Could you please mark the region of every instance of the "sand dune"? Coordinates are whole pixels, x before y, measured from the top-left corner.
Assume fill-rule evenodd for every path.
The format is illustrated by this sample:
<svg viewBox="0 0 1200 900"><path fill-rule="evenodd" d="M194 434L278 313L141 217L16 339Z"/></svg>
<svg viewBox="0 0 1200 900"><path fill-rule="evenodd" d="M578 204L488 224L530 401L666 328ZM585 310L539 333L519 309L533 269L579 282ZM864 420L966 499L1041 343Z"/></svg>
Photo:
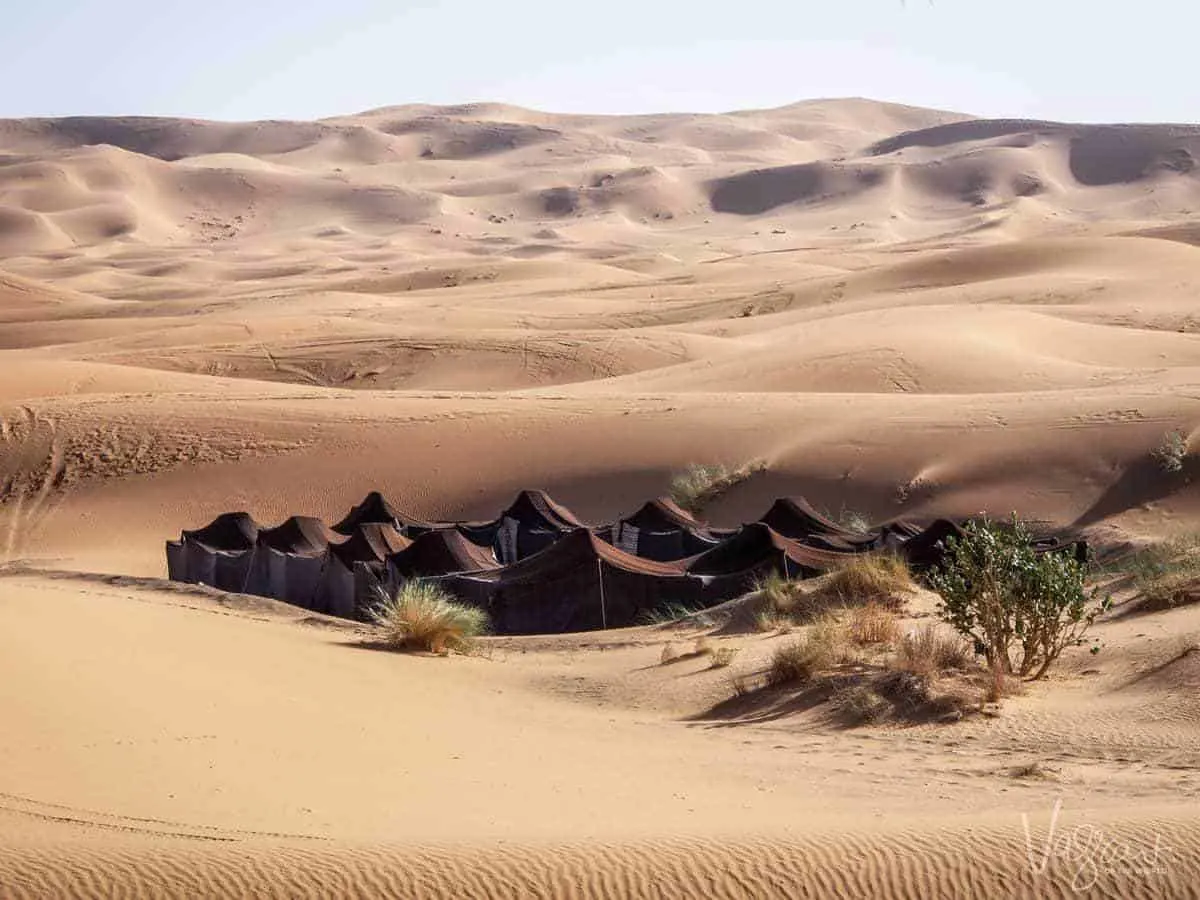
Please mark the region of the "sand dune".
<svg viewBox="0 0 1200 900"><path fill-rule="evenodd" d="M854 99L712 115L568 116L493 104L390 107L311 123L89 118L0 121L0 563L23 559L0 579L0 896L409 894L427 896L1072 896L1081 861L1055 857L1046 875L1031 869L1021 813L1045 829L1059 799L1065 828L1090 827L1137 853L1170 846L1154 865L1109 865L1088 889L1110 898L1184 895L1195 882L1196 616L1194 608L1104 621L1100 656L1078 651L1052 680L1007 703L1002 717L939 727L838 729L813 710L729 708L730 677L701 663L657 666L663 643L696 636L646 628L596 636L493 640L487 657L450 660L378 653L351 629L271 603L165 586L162 541L232 508L273 523L294 512L335 520L372 488L415 515L441 519L489 516L521 488L544 487L588 521L606 521L665 491L674 472L693 461L766 466L707 510L716 526L755 519L777 496L803 494L828 511L855 510L875 521L1009 511L1123 540L1190 530L1199 511L1192 462L1175 475L1155 466L1150 452L1176 429L1193 446L1200 409L1197 127L1001 121ZM725 635L747 672L766 661L776 637ZM1014 778L1013 769L1037 761L1047 778Z"/></svg>

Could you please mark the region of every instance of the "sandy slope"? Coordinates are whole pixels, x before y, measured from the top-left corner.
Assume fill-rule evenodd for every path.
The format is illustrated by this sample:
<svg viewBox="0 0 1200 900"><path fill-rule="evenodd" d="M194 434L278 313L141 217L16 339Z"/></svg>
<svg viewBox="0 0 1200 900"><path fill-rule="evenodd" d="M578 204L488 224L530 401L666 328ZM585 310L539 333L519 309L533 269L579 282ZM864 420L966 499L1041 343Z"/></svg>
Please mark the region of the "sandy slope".
<svg viewBox="0 0 1200 900"><path fill-rule="evenodd" d="M374 487L417 515L490 516L521 487L544 487L592 521L634 509L688 462L765 460L767 469L712 508L723 526L756 517L776 495L803 493L831 510L860 509L876 520L993 511L1146 534L1188 528L1196 511L1192 464L1172 477L1148 455L1171 428L1192 437L1200 403L1197 128L976 121L966 116L848 99L713 116L568 117L496 105L391 108L314 123L92 119L0 121L0 557L63 570L161 577L161 541L226 509L245 508L267 522L293 512L336 517ZM937 730L839 732L803 713L738 724L681 723L728 697L724 675L655 667L660 635L628 634L600 653L588 641L502 646L490 660L401 659L354 647L354 634L280 620L279 610L214 607L211 598L25 574L0 580L0 874L0 895L88 891L316 893L331 884L363 892L611 893L765 895L802 881L811 894L1019 893L1067 895L1070 882L1035 880L1025 860L1020 812L1046 816L1059 796L1072 820L1192 847L1196 736L1190 656L1143 680L1198 623L1186 612L1107 626L1114 651L1091 677L1086 661L1014 706L1011 718ZM1162 875L1098 881L1101 896L1172 894L1194 878L1194 853L1180 853ZM1050 782L1015 781L1003 773L1033 755L1061 769Z"/></svg>

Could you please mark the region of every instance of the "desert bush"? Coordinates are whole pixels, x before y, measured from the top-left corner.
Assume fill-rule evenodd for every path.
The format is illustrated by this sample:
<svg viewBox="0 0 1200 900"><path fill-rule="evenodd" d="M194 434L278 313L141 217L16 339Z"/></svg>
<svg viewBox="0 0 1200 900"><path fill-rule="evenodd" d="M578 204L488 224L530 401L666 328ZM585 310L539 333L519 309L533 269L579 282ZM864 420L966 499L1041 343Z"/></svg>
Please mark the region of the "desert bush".
<svg viewBox="0 0 1200 900"><path fill-rule="evenodd" d="M1132 577L1132 584L1141 599L1140 608L1157 610L1170 608L1195 600L1200 594L1200 536L1188 535L1150 546L1117 561L1106 568L1113 574L1126 574Z"/></svg>
<svg viewBox="0 0 1200 900"><path fill-rule="evenodd" d="M855 724L876 722L887 716L891 709L891 703L883 697L869 684L859 683L843 688L835 693L830 701L833 708L843 719Z"/></svg>
<svg viewBox="0 0 1200 900"><path fill-rule="evenodd" d="M857 555L832 571L827 578L824 592L845 605L860 604L874 602L896 610L902 605L904 594L915 587L911 572L906 561L895 554L874 553Z"/></svg>
<svg viewBox="0 0 1200 900"><path fill-rule="evenodd" d="M737 485L747 480L755 474L765 470L765 463L752 463L733 468L721 464L709 465L693 465L673 478L670 488L670 496L680 507L694 514L698 514L719 497Z"/></svg>
<svg viewBox="0 0 1200 900"><path fill-rule="evenodd" d="M659 625L672 624L704 610L704 606L696 606L675 602L669 602L650 610L643 611L638 617L639 624L648 625Z"/></svg>
<svg viewBox="0 0 1200 900"><path fill-rule="evenodd" d="M423 581L408 581L393 595L381 593L380 601L371 612L372 620L383 629L386 643L398 649L421 649L442 653L452 650L466 651L474 638L487 632L489 622L485 610L459 603L438 586Z"/></svg>
<svg viewBox="0 0 1200 900"><path fill-rule="evenodd" d="M801 581L787 578L777 572L772 572L755 580L754 589L760 596L764 611L784 615L791 614L796 608L804 594L804 590L801 586Z"/></svg>
<svg viewBox="0 0 1200 900"><path fill-rule="evenodd" d="M942 596L938 611L944 620L973 643L976 651L1004 673L1040 679L1068 646L1080 644L1097 616L1109 608L1111 601L1085 588L1086 567L1066 553L1036 553L1028 529L1015 517L1005 526L988 520L971 521L964 527L962 539L948 538L949 550L945 560L928 575L930 586Z"/></svg>
<svg viewBox="0 0 1200 900"><path fill-rule="evenodd" d="M945 671L967 668L973 654L970 645L958 634L933 624L929 624L903 635L898 644L894 668L920 675L930 675Z"/></svg>
<svg viewBox="0 0 1200 900"><path fill-rule="evenodd" d="M834 667L848 660L847 636L843 625L831 617L825 617L812 625L803 636L778 648L773 655L767 677L768 683L772 685L807 681L820 672Z"/></svg>
<svg viewBox="0 0 1200 900"><path fill-rule="evenodd" d="M1152 451L1152 455L1162 471L1169 474L1173 474L1182 471L1188 450L1186 436L1179 431L1174 430L1166 433L1157 447Z"/></svg>
<svg viewBox="0 0 1200 900"><path fill-rule="evenodd" d="M879 603L872 601L863 606L853 607L849 612L848 629L852 641L862 646L893 643L899 636L899 623L896 614Z"/></svg>

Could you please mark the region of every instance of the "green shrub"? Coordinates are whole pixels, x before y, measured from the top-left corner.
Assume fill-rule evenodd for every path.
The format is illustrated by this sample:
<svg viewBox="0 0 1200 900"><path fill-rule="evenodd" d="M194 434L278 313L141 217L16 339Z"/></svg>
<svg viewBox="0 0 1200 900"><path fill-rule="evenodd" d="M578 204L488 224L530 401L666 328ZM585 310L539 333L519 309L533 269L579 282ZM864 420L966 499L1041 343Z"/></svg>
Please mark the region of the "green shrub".
<svg viewBox="0 0 1200 900"><path fill-rule="evenodd" d="M1014 516L1011 523L1001 524L986 520L968 522L961 539L950 538L946 560L928 576L931 587L941 595L939 613L945 621L974 643L975 650L1002 673L1041 679L1066 647L1079 644L1097 616L1109 608L1111 600L1085 588L1086 567L1066 553L1035 553L1028 529Z"/></svg>

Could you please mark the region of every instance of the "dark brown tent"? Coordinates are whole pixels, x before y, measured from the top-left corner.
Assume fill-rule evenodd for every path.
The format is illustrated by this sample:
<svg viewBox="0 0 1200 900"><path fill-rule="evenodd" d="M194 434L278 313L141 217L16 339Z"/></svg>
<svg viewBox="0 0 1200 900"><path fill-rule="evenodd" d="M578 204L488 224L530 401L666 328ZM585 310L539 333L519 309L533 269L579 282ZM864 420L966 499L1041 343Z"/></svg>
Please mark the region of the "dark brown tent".
<svg viewBox="0 0 1200 900"><path fill-rule="evenodd" d="M576 529L539 553L504 569L440 578L436 582L465 601L487 609L494 631L503 634L541 634L583 631L634 625L641 615L668 604L699 605L700 583L683 572L681 566L641 559L621 551L603 541L586 528Z"/></svg>
<svg viewBox="0 0 1200 900"><path fill-rule="evenodd" d="M333 530L344 535L351 535L362 525L370 523L388 524L407 537L413 537L442 526L412 517L398 510L380 492L372 491L339 522L333 526Z"/></svg>
<svg viewBox="0 0 1200 900"><path fill-rule="evenodd" d="M223 513L203 528L182 531L181 540L167 542L168 577L172 580L204 584L223 590L240 592L246 589L253 562L254 549L261 527L247 512Z"/></svg>
<svg viewBox="0 0 1200 900"><path fill-rule="evenodd" d="M329 545L329 554L315 604L319 611L346 618L363 618L362 604L356 588L355 566L360 563L381 564L390 555L405 549L413 543L390 524L375 522L362 523L343 543Z"/></svg>
<svg viewBox="0 0 1200 900"><path fill-rule="evenodd" d="M623 518L607 529L607 533L597 529L597 535L611 543L617 548L640 558L658 561L674 561L697 555L718 546L719 540L704 525L668 498L659 498L645 504L631 515Z"/></svg>
<svg viewBox="0 0 1200 900"><path fill-rule="evenodd" d="M395 583L414 578L449 575L457 573L499 568L499 564L490 550L468 540L456 527L429 532L414 539L408 547L388 555L386 562L391 582Z"/></svg>
<svg viewBox="0 0 1200 900"><path fill-rule="evenodd" d="M246 512L222 513L209 524L200 529L182 531L182 537L184 541L196 542L215 550L250 550L255 546L262 527Z"/></svg>
<svg viewBox="0 0 1200 900"><path fill-rule="evenodd" d="M773 572L788 578L805 578L814 577L833 568L851 554L808 546L785 538L762 523L750 523L713 549L687 562L687 572L704 578L706 605L741 595L753 589L755 582Z"/></svg>
<svg viewBox="0 0 1200 900"><path fill-rule="evenodd" d="M330 544L344 542L346 537L335 532L318 518L294 515L278 526L260 531L253 568L247 588L248 592L270 597L309 609L320 610L319 592L328 560Z"/></svg>
<svg viewBox="0 0 1200 900"><path fill-rule="evenodd" d="M872 549L878 542L877 536L860 533L844 527L820 513L803 497L777 499L773 505L758 521L766 525L778 534L793 541L827 547L834 550L859 550Z"/></svg>
<svg viewBox="0 0 1200 900"><path fill-rule="evenodd" d="M546 548L571 530L587 526L565 507L552 500L545 492L538 490L521 491L511 505L494 521L482 523L463 523L458 527L472 542L491 548L500 562L507 565L529 557Z"/></svg>

